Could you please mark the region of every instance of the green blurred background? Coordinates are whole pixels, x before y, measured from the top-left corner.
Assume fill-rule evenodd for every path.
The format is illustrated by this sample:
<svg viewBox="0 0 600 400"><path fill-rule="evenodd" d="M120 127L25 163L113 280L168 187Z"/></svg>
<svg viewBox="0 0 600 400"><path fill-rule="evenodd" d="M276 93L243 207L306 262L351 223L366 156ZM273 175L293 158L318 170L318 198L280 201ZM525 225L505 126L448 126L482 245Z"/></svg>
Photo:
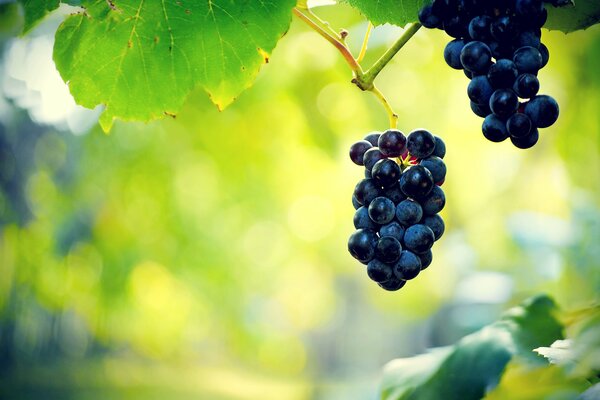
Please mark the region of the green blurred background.
<svg viewBox="0 0 600 400"><path fill-rule="evenodd" d="M20 18L11 7L3 5L0 122L0 399L375 399L382 365L391 359L420 353L429 347L449 344L497 318L501 311L527 297L542 292L552 295L565 311L597 302L600 284L600 30L598 26L569 35L544 30L543 39L551 51L550 64L540 72L541 91L557 98L562 112L555 126L541 131L539 144L527 151L485 140L480 131L481 120L471 112L466 94L467 77L444 64L442 53L448 39L442 32L420 31L378 78L378 84L399 114L399 128L405 132L424 126L447 143L446 234L434 247L434 262L430 268L396 294L385 292L367 278L364 267L348 255L345 242L353 229L351 193L363 172L348 160L347 147L371 131L387 129L387 116L374 98L350 85L350 71L333 48L295 19L253 86L224 112L218 112L201 91L192 94L178 117L148 124L119 122L108 136L94 122L98 112L64 111L67 102L45 78L56 74L50 61L52 35L61 17L55 15L26 38L10 38ZM351 45L357 51L367 24L350 8L340 5L316 10L335 26L349 28ZM400 32L384 26L374 31L366 64L371 63Z"/></svg>

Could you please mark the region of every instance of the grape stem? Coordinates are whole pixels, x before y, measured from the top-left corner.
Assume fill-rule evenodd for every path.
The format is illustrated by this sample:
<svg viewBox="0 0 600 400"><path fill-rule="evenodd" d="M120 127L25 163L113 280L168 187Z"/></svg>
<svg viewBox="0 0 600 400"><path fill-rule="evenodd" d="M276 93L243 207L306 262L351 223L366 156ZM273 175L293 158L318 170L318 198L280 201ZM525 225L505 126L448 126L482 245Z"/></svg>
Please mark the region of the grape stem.
<svg viewBox="0 0 600 400"><path fill-rule="evenodd" d="M410 24L399 38L394 43L368 70L364 71L360 64L366 53L368 40L373 26L370 22L358 57L355 59L345 41L348 33L344 29L339 33L332 29L328 23L322 20L303 5L299 5L293 9L295 15L321 36L333 45L341 54L353 72L353 79L350 81L363 91L371 91L382 104L388 115L391 128L395 129L397 125L398 116L393 110L391 106L383 94L374 84L374 80L383 69L392 59L396 54L415 34L420 28L422 24L416 23Z"/></svg>
<svg viewBox="0 0 600 400"><path fill-rule="evenodd" d="M368 90L373 93L376 97L382 104L388 115L389 120L391 129L396 129L397 127L398 116L393 110L391 106L381 91L374 85Z"/></svg>
<svg viewBox="0 0 600 400"><path fill-rule="evenodd" d="M360 52L356 60L359 64L363 60L366 54L369 39L373 26L373 24L369 21L365 34L361 48Z"/></svg>

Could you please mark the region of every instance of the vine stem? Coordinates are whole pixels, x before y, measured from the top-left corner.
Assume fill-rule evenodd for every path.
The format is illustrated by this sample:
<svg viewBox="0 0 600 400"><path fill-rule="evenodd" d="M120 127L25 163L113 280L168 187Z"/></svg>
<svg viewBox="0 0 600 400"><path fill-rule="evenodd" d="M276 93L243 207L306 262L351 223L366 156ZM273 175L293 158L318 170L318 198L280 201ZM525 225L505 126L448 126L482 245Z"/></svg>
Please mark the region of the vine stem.
<svg viewBox="0 0 600 400"><path fill-rule="evenodd" d="M408 26L403 33L383 55L365 72L360 77L357 83L357 85L365 90L369 90L372 85L374 80L377 76L396 54L416 33L421 27L421 23L413 23Z"/></svg>
<svg viewBox="0 0 600 400"><path fill-rule="evenodd" d="M297 6L293 10L294 14L310 26L314 30L333 45L342 55L356 76L359 76L363 74L363 70L351 53L346 45L342 43L341 39L337 33L327 31L331 28L319 19L318 20L312 12L310 16L300 10ZM325 28L326 25L329 29Z"/></svg>

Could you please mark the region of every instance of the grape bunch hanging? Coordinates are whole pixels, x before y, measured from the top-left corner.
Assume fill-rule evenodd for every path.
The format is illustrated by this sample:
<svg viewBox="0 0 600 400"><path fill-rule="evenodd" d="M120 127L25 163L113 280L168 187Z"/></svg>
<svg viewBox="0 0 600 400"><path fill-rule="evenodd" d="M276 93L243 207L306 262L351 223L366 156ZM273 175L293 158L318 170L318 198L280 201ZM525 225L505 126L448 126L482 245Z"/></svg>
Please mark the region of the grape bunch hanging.
<svg viewBox="0 0 600 400"><path fill-rule="evenodd" d="M484 137L493 142L501 142L508 138L517 148L526 149L535 145L539 137L538 128L550 127L557 120L559 112L558 104L551 96L538 94L540 85L537 75L539 70L547 64L550 52L541 41L541 29L548 16L542 0L434 0L419 11L419 20L424 27L442 29L453 38L444 49L444 57L448 65L455 69L463 69L465 74L470 80L467 91L472 111L484 119L482 130Z"/></svg>
<svg viewBox="0 0 600 400"><path fill-rule="evenodd" d="M431 249L435 241L441 237L445 228L444 222L438 214L445 206L445 196L441 186L445 179L446 167L442 159L446 151L444 141L425 130L415 130L406 136L398 130L390 129L381 134L376 132L353 144L350 149L350 158L356 164L365 167L365 178L356 185L352 200L355 209L354 224L356 231L349 237L348 250L352 256L367 266L367 275L384 289L390 291L398 290L431 264L433 256Z"/></svg>

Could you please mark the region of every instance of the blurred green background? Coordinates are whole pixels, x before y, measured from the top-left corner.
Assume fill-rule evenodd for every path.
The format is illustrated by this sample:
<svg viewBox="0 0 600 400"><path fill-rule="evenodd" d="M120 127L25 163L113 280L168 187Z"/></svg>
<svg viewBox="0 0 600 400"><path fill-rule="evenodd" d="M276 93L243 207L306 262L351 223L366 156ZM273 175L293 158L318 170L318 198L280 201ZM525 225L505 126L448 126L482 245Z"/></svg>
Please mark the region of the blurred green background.
<svg viewBox="0 0 600 400"><path fill-rule="evenodd" d="M352 192L363 171L348 160L347 147L371 131L387 129L387 116L375 99L351 85L347 66L331 46L295 19L253 86L224 112L218 112L201 91L192 94L178 117L149 124L118 122L110 135L104 135L94 122L98 112L64 111L68 101L45 78L56 74L50 61L53 31L61 19L56 15L26 38L11 38L9 25L20 18L4 7L0 76L0 399L375 399L382 365L393 358L418 354L433 346L446 345L496 319L502 310L535 293L549 293L567 311L598 301L600 277L600 27L568 35L544 30L543 39L551 51L550 64L540 72L541 91L557 98L562 112L556 125L541 131L539 144L527 151L485 141L480 130L481 120L471 112L466 94L467 77L444 64L442 53L448 38L440 31L420 31L382 73L377 82L399 114L399 128L406 133L422 126L443 138L447 144L446 235L435 245L433 265L399 292L387 294L368 279L363 266L351 258L345 246L352 229ZM334 26L349 28L352 48L357 52L367 23L352 9L340 5L316 10ZM374 31L366 64L371 63L400 32L384 26Z"/></svg>

